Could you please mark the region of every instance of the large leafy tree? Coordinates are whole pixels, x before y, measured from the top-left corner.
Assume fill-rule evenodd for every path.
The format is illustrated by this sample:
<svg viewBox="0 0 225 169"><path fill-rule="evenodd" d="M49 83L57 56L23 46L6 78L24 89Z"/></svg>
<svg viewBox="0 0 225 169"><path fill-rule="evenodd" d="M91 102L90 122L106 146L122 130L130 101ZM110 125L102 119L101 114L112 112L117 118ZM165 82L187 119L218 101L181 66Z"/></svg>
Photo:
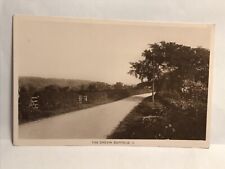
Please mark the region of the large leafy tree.
<svg viewBox="0 0 225 169"><path fill-rule="evenodd" d="M206 86L208 86L208 81L209 59L209 50L200 47L196 48L192 48L188 46L177 44L173 42L166 42L162 41L162 42L151 44L149 44L149 48L145 50L142 54L142 58L136 62L130 62L131 65L129 73L140 79L144 83L152 86L152 93L153 97L152 98L154 103L154 95L155 91L159 90L160 85L155 86L155 84L159 84L161 82L165 82L166 78L168 83L167 87L176 90L182 85L182 80L189 79L193 81L198 81L202 82Z"/></svg>

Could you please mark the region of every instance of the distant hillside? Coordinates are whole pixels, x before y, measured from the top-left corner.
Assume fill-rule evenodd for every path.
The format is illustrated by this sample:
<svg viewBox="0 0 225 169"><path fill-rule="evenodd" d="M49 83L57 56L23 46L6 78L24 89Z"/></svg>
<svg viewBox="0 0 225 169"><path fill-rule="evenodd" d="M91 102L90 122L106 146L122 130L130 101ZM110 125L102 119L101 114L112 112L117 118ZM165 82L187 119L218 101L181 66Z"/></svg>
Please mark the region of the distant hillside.
<svg viewBox="0 0 225 169"><path fill-rule="evenodd" d="M32 87L38 89L39 89L43 88L47 86L54 85L61 87L68 87L75 88L79 89L81 85L87 86L88 85L96 82L86 80L82 80L64 79L51 78L33 77L20 77L19 80L19 86L22 87L22 86L28 88L28 87Z"/></svg>

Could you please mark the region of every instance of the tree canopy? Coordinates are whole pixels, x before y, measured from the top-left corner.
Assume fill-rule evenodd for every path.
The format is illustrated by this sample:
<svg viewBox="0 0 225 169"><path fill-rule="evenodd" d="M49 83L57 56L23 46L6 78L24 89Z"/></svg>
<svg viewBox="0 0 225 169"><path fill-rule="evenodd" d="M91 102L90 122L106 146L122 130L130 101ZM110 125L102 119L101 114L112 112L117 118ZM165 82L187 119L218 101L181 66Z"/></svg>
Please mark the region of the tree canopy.
<svg viewBox="0 0 225 169"><path fill-rule="evenodd" d="M154 81L158 83L163 80L171 84L166 87L172 87L175 83L174 90L179 86L181 86L183 81L188 79L195 82L201 82L204 86L208 87L209 56L210 52L209 50L201 47L193 48L192 47L179 44L172 42L168 42L162 41L162 42L151 44L149 44L149 48L143 51L142 55L142 59L135 62L131 62L131 67L129 74L133 75L138 78L143 82L148 82L150 83ZM157 85L157 89L159 89L160 85Z"/></svg>

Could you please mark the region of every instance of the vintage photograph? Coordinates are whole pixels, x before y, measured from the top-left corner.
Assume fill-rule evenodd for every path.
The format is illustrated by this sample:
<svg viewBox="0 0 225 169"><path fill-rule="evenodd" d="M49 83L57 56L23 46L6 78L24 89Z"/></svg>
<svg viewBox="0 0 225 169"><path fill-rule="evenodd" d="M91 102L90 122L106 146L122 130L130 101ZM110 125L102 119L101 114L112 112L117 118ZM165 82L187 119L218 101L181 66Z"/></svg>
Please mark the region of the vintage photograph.
<svg viewBox="0 0 225 169"><path fill-rule="evenodd" d="M214 25L206 24L174 23L164 23L137 21L116 21L54 17L14 16L13 21L14 98L14 144L19 145L140 145L208 147L210 114L210 99L212 46Z"/></svg>

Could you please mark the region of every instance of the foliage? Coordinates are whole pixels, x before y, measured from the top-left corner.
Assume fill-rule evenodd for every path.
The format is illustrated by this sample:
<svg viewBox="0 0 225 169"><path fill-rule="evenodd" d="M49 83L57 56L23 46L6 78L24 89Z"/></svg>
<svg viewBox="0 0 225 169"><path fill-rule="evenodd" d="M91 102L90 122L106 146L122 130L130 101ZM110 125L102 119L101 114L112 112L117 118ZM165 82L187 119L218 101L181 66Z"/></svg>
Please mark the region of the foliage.
<svg viewBox="0 0 225 169"><path fill-rule="evenodd" d="M188 46L177 44L173 42L165 42L163 41L159 43L150 44L148 49L144 50L142 54L143 59L139 60L136 62L131 62L131 69L129 72L129 74L133 75L143 81L152 82L150 81L156 80L160 85L160 82L167 82L167 85L163 88L172 88L172 90L178 90L182 85L182 80L189 79L193 81L198 81L202 82L206 86L208 86L208 81L209 59L209 50L200 47L196 48L192 48ZM160 89L162 87L159 85L156 86ZM177 85L172 84L176 81Z"/></svg>
<svg viewBox="0 0 225 169"><path fill-rule="evenodd" d="M69 86L59 85L57 83L54 85L49 85L41 87L37 87L36 83L32 81L32 86L28 85L24 83L20 83L19 90L19 123L23 123L25 122L37 120L43 118L48 117L59 114L73 111L90 107L114 101L127 97L131 95L144 93L147 91L142 89L137 89L133 86L124 85L120 81L115 84L111 85L106 83L100 82L82 83L81 82L79 86L74 83L73 86L67 85ZM38 96L38 109L34 109L31 105L32 97L35 97ZM80 103L78 98L84 96L88 97L86 102ZM74 86L76 85L76 89Z"/></svg>
<svg viewBox="0 0 225 169"><path fill-rule="evenodd" d="M200 47L194 48L170 42L161 42L148 45L150 46L142 54L143 59L131 63L129 74L133 75L141 80L141 83L137 87L149 86L153 83L156 87L156 102L150 102L150 97L142 101L138 106L134 108L109 137L119 139L127 138L140 139L144 138L159 139L165 139L204 140L206 136L207 100L209 67L209 50ZM156 108L157 102L162 105L159 111ZM144 122L143 119L147 119L152 119Z"/></svg>
<svg viewBox="0 0 225 169"><path fill-rule="evenodd" d="M168 101L157 96L154 108L150 98L145 99L128 114L125 118L115 129L107 138L114 139L163 139L186 140L204 140L206 135L206 118L204 109L200 109L202 106L194 106L195 108L190 108L184 109L183 110L179 100L173 100L175 105L171 105L171 100ZM169 93L166 95L169 96ZM195 109L198 107L199 109ZM175 96L174 94L171 95ZM186 104L186 102L183 103Z"/></svg>
<svg viewBox="0 0 225 169"><path fill-rule="evenodd" d="M116 82L114 86L115 89L123 89L124 88L124 84L120 82Z"/></svg>

